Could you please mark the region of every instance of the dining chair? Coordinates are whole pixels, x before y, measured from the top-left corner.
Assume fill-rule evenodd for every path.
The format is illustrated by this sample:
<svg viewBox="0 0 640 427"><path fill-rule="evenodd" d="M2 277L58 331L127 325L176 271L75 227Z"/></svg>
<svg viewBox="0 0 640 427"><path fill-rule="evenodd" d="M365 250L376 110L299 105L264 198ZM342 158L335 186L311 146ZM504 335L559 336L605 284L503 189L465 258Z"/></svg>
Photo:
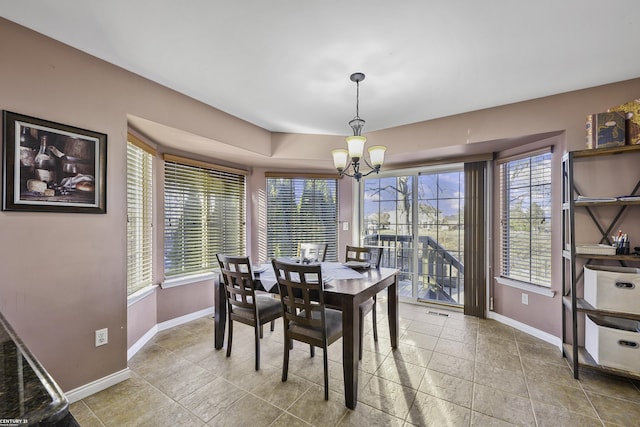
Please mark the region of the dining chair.
<svg viewBox="0 0 640 427"><path fill-rule="evenodd" d="M324 287L320 265L309 265L283 262L273 259L272 264L275 271L279 289L283 316L284 332L284 355L282 377L283 382L287 381L290 349L294 339L322 349L323 351L325 400L328 400L329 389L328 382L328 366L327 347L342 337L342 312L325 307L323 291ZM312 350L311 357L315 356Z"/></svg>
<svg viewBox="0 0 640 427"><path fill-rule="evenodd" d="M298 254L301 260L308 259L314 259L319 262L323 262L325 261L328 244L308 243L299 243Z"/></svg>
<svg viewBox="0 0 640 427"><path fill-rule="evenodd" d="M228 324L227 357L231 355L233 331L233 325L235 321L254 327L255 343L255 370L258 371L260 367L260 339L263 335L262 325L271 322L271 331L274 331L274 320L282 316L281 303L270 295L261 295L255 291L255 284L249 256L229 256L217 254L218 261L220 265L227 296L228 314Z"/></svg>
<svg viewBox="0 0 640 427"><path fill-rule="evenodd" d="M360 247L347 245L346 250L346 262L352 261L365 262L369 263L369 268L379 268L382 257L383 247ZM359 308L359 334L360 338L359 343L359 359L362 359L363 347L364 321L364 317L370 312L372 312L374 342L378 342L377 327L377 295L375 295L361 304Z"/></svg>

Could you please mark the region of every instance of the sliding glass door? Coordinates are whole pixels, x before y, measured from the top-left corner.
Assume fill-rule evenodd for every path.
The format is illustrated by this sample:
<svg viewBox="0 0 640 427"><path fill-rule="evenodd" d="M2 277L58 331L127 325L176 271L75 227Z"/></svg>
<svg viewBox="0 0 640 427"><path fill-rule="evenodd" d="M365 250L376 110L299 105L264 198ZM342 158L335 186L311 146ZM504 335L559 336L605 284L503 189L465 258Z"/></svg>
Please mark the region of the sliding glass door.
<svg viewBox="0 0 640 427"><path fill-rule="evenodd" d="M361 206L362 242L365 246L384 246L382 265L400 269L399 295L406 299L420 300L458 306L463 304L464 288L464 172L462 163L402 172L395 174L384 174L363 179L361 188L362 200Z"/></svg>

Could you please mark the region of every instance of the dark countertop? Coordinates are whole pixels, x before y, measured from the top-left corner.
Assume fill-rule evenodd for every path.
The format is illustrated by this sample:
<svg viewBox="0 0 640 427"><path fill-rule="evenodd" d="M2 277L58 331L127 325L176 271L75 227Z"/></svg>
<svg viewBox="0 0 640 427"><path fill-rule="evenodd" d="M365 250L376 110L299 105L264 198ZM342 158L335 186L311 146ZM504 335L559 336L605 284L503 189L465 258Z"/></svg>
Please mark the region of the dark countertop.
<svg viewBox="0 0 640 427"><path fill-rule="evenodd" d="M34 356L30 352L0 312L0 422L4 425L73 425L68 402L63 392Z"/></svg>

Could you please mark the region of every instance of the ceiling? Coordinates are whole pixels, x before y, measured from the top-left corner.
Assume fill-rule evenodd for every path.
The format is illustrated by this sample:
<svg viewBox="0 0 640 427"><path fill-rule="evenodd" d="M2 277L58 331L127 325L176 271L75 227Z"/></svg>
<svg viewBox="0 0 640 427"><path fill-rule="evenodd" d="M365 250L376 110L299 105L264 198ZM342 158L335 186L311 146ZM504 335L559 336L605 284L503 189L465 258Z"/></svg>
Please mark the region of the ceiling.
<svg viewBox="0 0 640 427"><path fill-rule="evenodd" d="M377 130L639 77L638 32L640 25L640 0L623 0L607 3L600 0L484 0L406 0L395 2L384 0L332 0L312 1L290 0L191 0L185 3L172 0L3 0L0 4L0 16L27 27L273 132L345 135L351 132L347 122L355 115L356 86L348 77L356 70L367 74L360 86L360 115L366 122L364 133Z"/></svg>

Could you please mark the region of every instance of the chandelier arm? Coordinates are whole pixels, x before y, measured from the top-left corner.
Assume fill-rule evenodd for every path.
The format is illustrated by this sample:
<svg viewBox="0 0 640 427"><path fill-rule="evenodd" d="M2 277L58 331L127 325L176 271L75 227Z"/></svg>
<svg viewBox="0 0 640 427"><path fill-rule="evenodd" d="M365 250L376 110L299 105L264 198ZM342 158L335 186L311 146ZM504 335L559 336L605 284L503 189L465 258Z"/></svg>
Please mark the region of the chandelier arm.
<svg viewBox="0 0 640 427"><path fill-rule="evenodd" d="M375 172L376 174L379 173L379 168L374 168L372 169L366 173L365 174L361 174L361 177L365 177Z"/></svg>

